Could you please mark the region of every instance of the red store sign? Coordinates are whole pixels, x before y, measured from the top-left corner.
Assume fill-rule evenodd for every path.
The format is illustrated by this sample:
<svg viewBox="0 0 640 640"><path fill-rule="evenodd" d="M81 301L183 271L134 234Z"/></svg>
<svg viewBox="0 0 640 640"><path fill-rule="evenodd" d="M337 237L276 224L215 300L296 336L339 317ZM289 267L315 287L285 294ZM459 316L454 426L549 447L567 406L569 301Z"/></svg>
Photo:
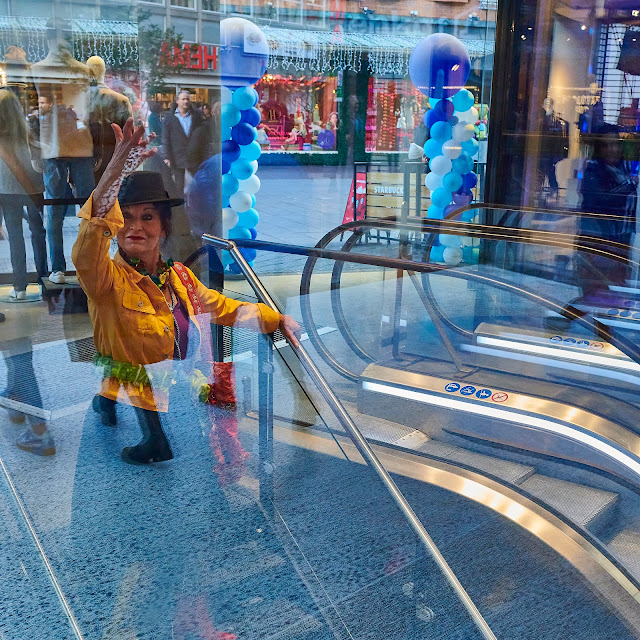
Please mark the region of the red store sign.
<svg viewBox="0 0 640 640"><path fill-rule="evenodd" d="M183 65L187 68L193 70L217 70L217 49L214 45L191 44L184 44L182 48L175 47L171 48L165 42L162 47L162 53L170 66Z"/></svg>

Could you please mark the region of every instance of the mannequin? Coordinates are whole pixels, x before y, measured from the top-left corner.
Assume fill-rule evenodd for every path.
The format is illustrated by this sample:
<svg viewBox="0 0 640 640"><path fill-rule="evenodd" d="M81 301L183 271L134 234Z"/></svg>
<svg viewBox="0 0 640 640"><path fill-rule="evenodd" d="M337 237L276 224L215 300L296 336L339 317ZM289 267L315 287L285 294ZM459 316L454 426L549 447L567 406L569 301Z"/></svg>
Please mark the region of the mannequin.
<svg viewBox="0 0 640 640"><path fill-rule="evenodd" d="M58 20L48 22L47 36L49 51L47 58L31 65L31 71L38 95L40 124L40 145L46 194L48 198L57 199L71 197L70 181L73 185L75 198L88 198L95 186L93 174L93 141L87 124L90 72L86 65L74 59L65 45L64 23ZM66 264L64 253L62 227L68 205L50 205L47 226L52 272L48 279L55 284L64 284Z"/></svg>
<svg viewBox="0 0 640 640"><path fill-rule="evenodd" d="M105 83L106 64L100 56L92 56L87 61L87 65L93 77L89 95L89 127L93 142L94 164L94 176L96 184L100 179L113 154L116 140L111 125L113 123L118 124L122 129L128 118L133 116L131 104L127 97L109 88Z"/></svg>

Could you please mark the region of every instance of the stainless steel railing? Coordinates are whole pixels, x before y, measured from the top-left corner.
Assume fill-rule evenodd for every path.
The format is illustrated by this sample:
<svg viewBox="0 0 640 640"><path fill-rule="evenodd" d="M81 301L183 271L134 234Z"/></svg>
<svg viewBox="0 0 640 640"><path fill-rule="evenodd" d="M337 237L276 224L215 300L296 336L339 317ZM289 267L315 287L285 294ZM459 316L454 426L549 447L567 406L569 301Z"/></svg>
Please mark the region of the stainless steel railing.
<svg viewBox="0 0 640 640"><path fill-rule="evenodd" d="M291 345L293 351L329 406L365 461L371 466L389 492L392 498L443 574L485 639L490 640L497 640L493 632L422 524L410 505L380 461L314 362L303 347ZM278 306L246 260L234 242L205 234L202 241L218 249L228 250L234 260L261 302L280 313Z"/></svg>

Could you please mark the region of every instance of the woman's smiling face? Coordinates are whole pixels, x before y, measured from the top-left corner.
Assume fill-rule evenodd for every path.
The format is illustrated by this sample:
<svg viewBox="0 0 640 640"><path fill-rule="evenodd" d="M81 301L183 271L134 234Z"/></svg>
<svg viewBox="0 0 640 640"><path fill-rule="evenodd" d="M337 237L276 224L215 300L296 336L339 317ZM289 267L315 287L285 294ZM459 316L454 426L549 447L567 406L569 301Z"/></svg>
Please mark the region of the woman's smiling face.
<svg viewBox="0 0 640 640"><path fill-rule="evenodd" d="M159 251L160 239L166 235L159 211L153 203L141 203L143 204L123 205L122 210L124 225L117 235L118 244L129 257L138 257L142 259L154 251Z"/></svg>

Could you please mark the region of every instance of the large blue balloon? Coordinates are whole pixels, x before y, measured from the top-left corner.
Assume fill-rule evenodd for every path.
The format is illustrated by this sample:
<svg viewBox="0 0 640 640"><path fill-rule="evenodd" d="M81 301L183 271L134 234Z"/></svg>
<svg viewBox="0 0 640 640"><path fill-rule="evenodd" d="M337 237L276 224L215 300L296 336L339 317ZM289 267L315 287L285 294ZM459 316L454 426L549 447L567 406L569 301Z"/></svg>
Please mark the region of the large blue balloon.
<svg viewBox="0 0 640 640"><path fill-rule="evenodd" d="M229 173L231 167L231 163L223 157L221 163L222 174L226 174Z"/></svg>
<svg viewBox="0 0 640 640"><path fill-rule="evenodd" d="M474 166L474 161L467 153L463 153L452 161L452 170L462 175L463 175L472 171Z"/></svg>
<svg viewBox="0 0 640 640"><path fill-rule="evenodd" d="M443 178L442 182L442 186L450 192L454 192L461 188L463 184L463 180L462 176L458 173L452 171L446 174Z"/></svg>
<svg viewBox="0 0 640 640"><path fill-rule="evenodd" d="M255 240L257 236L257 232L255 228L254 228L249 229L249 230L251 234L251 239L253 239Z"/></svg>
<svg viewBox="0 0 640 640"><path fill-rule="evenodd" d="M454 95L463 88L469 76L471 65L467 50L460 40L451 35L443 33L435 33L421 40L412 52L409 61L409 73L414 86L424 95L437 98L447 98Z"/></svg>
<svg viewBox="0 0 640 640"><path fill-rule="evenodd" d="M238 191L239 185L238 179L231 174L227 173L222 176L222 192L223 196L229 197Z"/></svg>
<svg viewBox="0 0 640 640"><path fill-rule="evenodd" d="M247 261L247 262L251 262L256 259L257 255L257 251L255 249L242 247L241 249L240 247L240 252Z"/></svg>
<svg viewBox="0 0 640 640"><path fill-rule="evenodd" d="M264 74L266 70L269 56L269 47L265 36L258 27L246 19L234 17L225 19L220 22L220 67L222 84L228 87L235 88L255 84Z"/></svg>
<svg viewBox="0 0 640 640"><path fill-rule="evenodd" d="M257 141L253 141L247 145L242 145L241 148L240 157L252 161L257 160L261 156L262 150L259 143Z"/></svg>
<svg viewBox="0 0 640 640"><path fill-rule="evenodd" d="M427 213L427 217L434 219L442 219L443 217L443 208L435 206L436 205L432 205L428 208Z"/></svg>
<svg viewBox="0 0 640 640"><path fill-rule="evenodd" d="M430 139L426 141L423 148L426 157L430 159L438 156L442 154L442 140L438 140L434 138L430 138Z"/></svg>
<svg viewBox="0 0 640 640"><path fill-rule="evenodd" d="M229 164L237 160L240 156L240 146L235 142L231 140L226 140L222 142L222 148L223 160L228 162Z"/></svg>
<svg viewBox="0 0 640 640"><path fill-rule="evenodd" d="M242 111L241 114L241 121L255 127L260 123L261 119L261 113L255 106L250 108Z"/></svg>
<svg viewBox="0 0 640 640"><path fill-rule="evenodd" d="M436 122L430 130L430 137L440 141L441 143L451 138L453 134L453 130L451 126L446 122Z"/></svg>
<svg viewBox="0 0 640 640"><path fill-rule="evenodd" d="M232 140L241 145L246 145L256 140L257 135L255 127L252 126L246 123L240 123L232 128Z"/></svg>
<svg viewBox="0 0 640 640"><path fill-rule="evenodd" d="M258 102L258 95L256 90L252 86L239 87L232 95L232 102L236 107L242 111L252 108Z"/></svg>

